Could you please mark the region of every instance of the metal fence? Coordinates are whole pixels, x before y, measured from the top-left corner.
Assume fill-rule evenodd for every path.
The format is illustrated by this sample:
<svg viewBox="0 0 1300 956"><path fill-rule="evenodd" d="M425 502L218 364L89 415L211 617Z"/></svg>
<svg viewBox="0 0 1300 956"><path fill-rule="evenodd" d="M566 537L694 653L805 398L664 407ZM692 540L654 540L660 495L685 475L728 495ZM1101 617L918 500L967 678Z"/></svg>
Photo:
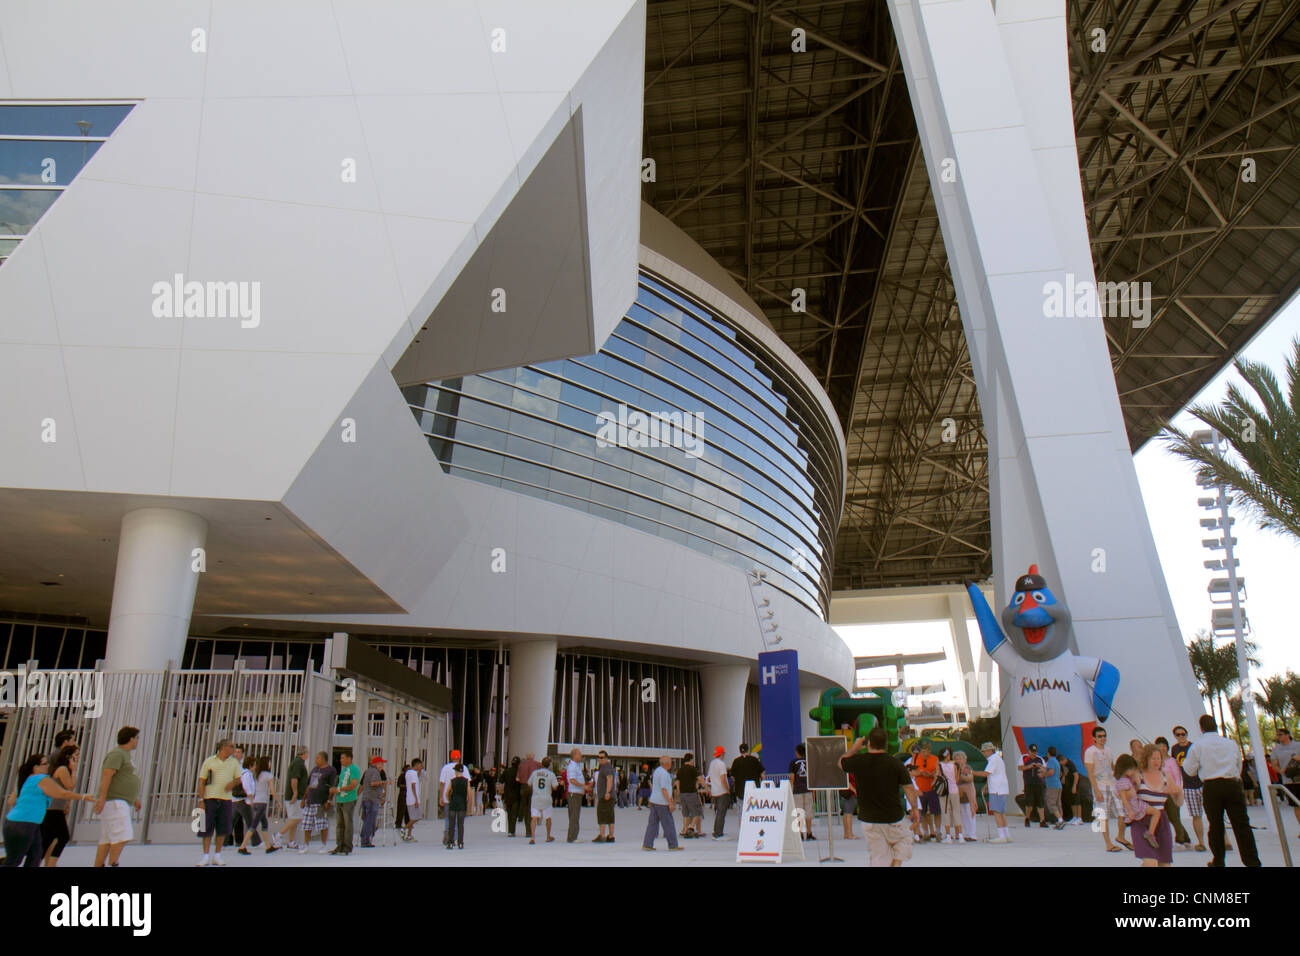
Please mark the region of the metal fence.
<svg viewBox="0 0 1300 956"><path fill-rule="evenodd" d="M165 842L191 839L191 817L197 805L198 770L219 739L229 738L244 748L246 756L268 757L280 788L295 746L301 742L312 753L350 742L335 733L336 689L333 679L314 670L314 661L304 670L246 670L239 661L232 669L208 670L170 669L155 671L38 671L42 686L58 690L33 701L26 692L17 707L0 709L0 792L11 794L16 787L18 767L30 754L52 752L56 733L70 727L81 750L74 787L80 792L97 792L103 758L117 743L117 732L124 726L140 728L139 742L131 757L143 784L136 836L141 842ZM378 754L391 741L398 758L418 756L428 761L446 737L445 718L388 703L360 748L365 756ZM75 842L83 842L97 830L92 804L77 802L70 806L69 821Z"/></svg>

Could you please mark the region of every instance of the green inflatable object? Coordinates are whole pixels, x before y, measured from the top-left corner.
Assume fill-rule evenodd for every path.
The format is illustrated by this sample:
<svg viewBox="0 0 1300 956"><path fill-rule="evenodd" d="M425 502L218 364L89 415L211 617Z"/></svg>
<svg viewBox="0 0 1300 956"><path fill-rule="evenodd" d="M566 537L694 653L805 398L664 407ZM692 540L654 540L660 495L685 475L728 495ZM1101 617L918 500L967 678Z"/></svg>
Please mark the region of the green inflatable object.
<svg viewBox="0 0 1300 956"><path fill-rule="evenodd" d="M888 735L887 752L897 754L900 749L899 729L905 725L905 710L894 705L892 687L869 688L866 693L856 696L839 687L831 687L822 693L819 706L810 710L809 717L817 721L820 736L828 736L837 733L842 724L848 724L855 730L855 736L863 736L876 726L882 726Z"/></svg>

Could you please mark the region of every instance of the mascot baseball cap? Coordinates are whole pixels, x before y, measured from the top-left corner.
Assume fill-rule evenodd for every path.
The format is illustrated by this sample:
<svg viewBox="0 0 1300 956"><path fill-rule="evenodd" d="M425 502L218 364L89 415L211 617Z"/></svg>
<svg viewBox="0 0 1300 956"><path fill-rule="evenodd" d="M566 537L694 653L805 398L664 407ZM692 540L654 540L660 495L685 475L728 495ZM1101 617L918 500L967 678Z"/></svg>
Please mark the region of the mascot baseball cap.
<svg viewBox="0 0 1300 956"><path fill-rule="evenodd" d="M1020 592L1027 592L1042 589L1046 587L1046 580L1039 574L1039 570L1037 564L1031 564L1026 574L1019 577L1016 582L1015 587L1015 591Z"/></svg>

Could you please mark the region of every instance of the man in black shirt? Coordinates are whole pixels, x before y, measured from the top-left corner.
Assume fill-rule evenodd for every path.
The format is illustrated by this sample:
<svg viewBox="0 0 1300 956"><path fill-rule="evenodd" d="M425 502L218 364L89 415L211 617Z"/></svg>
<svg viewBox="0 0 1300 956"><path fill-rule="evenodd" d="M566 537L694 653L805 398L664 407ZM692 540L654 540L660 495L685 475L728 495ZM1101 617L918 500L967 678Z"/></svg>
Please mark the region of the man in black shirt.
<svg viewBox="0 0 1300 956"><path fill-rule="evenodd" d="M1045 812L1045 790L1043 774L1045 763L1038 753L1037 744L1029 744L1029 753L1023 757L1021 766L1024 788L1024 827L1030 827L1033 813L1037 808L1040 828L1047 828Z"/></svg>
<svg viewBox="0 0 1300 956"><path fill-rule="evenodd" d="M792 785L792 791L795 807L802 812L800 821L803 839L807 840L814 839L811 830L813 815L813 796L808 787L806 747L801 743L796 746L796 758L790 762L788 772Z"/></svg>
<svg viewBox="0 0 1300 956"><path fill-rule="evenodd" d="M701 836L702 818L702 805L698 791L699 768L695 767L693 753L688 752L683 759L683 764L677 772L676 779L684 826L682 833L683 838L697 838Z"/></svg>
<svg viewBox="0 0 1300 956"><path fill-rule="evenodd" d="M899 760L886 752L888 738L882 727L872 729L865 739L859 738L838 762L843 770L854 775L858 793L858 814L864 825L871 866L899 866L912 855L912 834L904 819L904 809L899 794L900 788L905 792L913 808L912 816L919 817L919 798L908 771ZM858 753L865 742L867 753Z"/></svg>
<svg viewBox="0 0 1300 956"><path fill-rule="evenodd" d="M765 768L758 758L750 754L748 746L743 743L739 745L739 755L731 765L730 772L734 782L736 800L738 804L743 800L746 782L753 781L756 785L763 777Z"/></svg>
<svg viewBox="0 0 1300 956"><path fill-rule="evenodd" d="M516 837L516 823L527 815L529 808L521 804L521 785L518 779L518 772L522 760L516 755L501 775L503 784L503 800L507 814L508 837Z"/></svg>

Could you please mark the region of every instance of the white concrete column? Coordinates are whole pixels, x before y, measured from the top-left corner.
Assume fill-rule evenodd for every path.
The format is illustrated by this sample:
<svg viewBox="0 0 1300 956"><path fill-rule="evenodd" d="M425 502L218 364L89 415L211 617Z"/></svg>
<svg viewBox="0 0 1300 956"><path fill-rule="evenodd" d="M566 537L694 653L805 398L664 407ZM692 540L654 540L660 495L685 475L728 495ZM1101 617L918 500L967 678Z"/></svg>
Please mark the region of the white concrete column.
<svg viewBox="0 0 1300 956"><path fill-rule="evenodd" d="M369 764L369 743L368 720L370 708L369 695L362 689L358 687L354 704L353 739L353 761L364 771Z"/></svg>
<svg viewBox="0 0 1300 956"><path fill-rule="evenodd" d="M814 686L801 685L799 691L802 731L804 737L817 736L819 732L817 722L808 716L809 711L819 705L821 694L825 688Z"/></svg>
<svg viewBox="0 0 1300 956"><path fill-rule="evenodd" d="M122 521L107 642L105 665L110 670L161 670L169 659L181 664L199 576L194 551L204 546L208 527L203 517L181 510L162 508L144 508L126 514Z"/></svg>
<svg viewBox="0 0 1300 956"><path fill-rule="evenodd" d="M522 755L531 751L539 761L547 752L553 705L557 643L555 639L520 640L510 645L509 675L510 693L509 753Z"/></svg>
<svg viewBox="0 0 1300 956"><path fill-rule="evenodd" d="M725 747L729 760L737 755L739 745L742 741L745 697L751 667L747 664L708 665L701 669L701 703L705 750L704 767L717 746Z"/></svg>
<svg viewBox="0 0 1300 956"><path fill-rule="evenodd" d="M1074 650L1115 664L1122 678L1112 714L1139 727L1164 726L1171 714L1195 715L1202 710L1138 489L1101 318L1087 301L1064 316L1049 301L1049 292L1091 286L1095 282L1084 217L1071 107L1064 3L999 3L996 13L988 0L890 0L890 8L952 271L988 437L995 610L1009 598L1013 581L1035 562L1056 596L1071 608ZM1009 727L1018 721L1019 699L1008 695L1003 712L1008 758L1014 756ZM1156 688L1141 683L1142 673L1164 676ZM1041 723L1041 713L1025 715L1025 724ZM1014 678L1002 667L1004 686Z"/></svg>
<svg viewBox="0 0 1300 956"><path fill-rule="evenodd" d="M959 667L962 701L969 720L982 715L978 676L975 669L967 623L970 606L969 598L964 595L953 592L947 595L950 631L952 636L953 653Z"/></svg>

